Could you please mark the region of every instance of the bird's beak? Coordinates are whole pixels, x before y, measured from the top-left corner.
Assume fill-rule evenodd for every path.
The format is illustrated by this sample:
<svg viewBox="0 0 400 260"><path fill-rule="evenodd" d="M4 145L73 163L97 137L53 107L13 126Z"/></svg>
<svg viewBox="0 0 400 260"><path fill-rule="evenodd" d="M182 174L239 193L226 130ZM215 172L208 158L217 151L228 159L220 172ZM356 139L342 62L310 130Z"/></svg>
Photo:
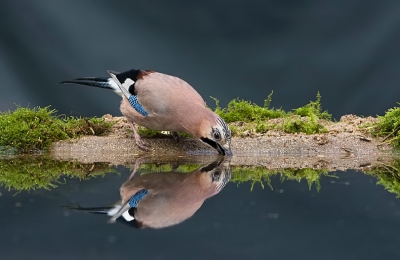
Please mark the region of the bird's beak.
<svg viewBox="0 0 400 260"><path fill-rule="evenodd" d="M226 155L230 156L234 155L233 154L231 150L230 147L225 148L219 144L217 142L216 148L219 153L224 156Z"/></svg>
<svg viewBox="0 0 400 260"><path fill-rule="evenodd" d="M118 84L120 84L120 83L116 75L117 74L119 73L116 72L111 70L107 70L107 71L115 82Z"/></svg>
<svg viewBox="0 0 400 260"><path fill-rule="evenodd" d="M208 138L201 137L200 140L204 142L210 146L214 148L218 151L218 153L224 156L226 155L230 156L234 155L233 154L230 148L230 147L229 143L226 148L225 148L218 143Z"/></svg>
<svg viewBox="0 0 400 260"><path fill-rule="evenodd" d="M230 148L229 147L226 151L225 149L226 155L231 156L233 156L233 154Z"/></svg>

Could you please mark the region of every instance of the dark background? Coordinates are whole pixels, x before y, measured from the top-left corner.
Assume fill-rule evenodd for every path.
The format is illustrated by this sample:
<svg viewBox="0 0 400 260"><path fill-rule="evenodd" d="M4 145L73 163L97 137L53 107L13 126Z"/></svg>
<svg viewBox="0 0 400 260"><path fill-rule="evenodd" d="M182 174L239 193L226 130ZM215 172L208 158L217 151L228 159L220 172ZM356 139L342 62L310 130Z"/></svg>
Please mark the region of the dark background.
<svg viewBox="0 0 400 260"><path fill-rule="evenodd" d="M108 114L119 115L119 97L109 91L71 85L58 85L60 81L83 76L107 76L106 70L124 71L133 68L150 69L178 76L192 84L213 108L215 103L208 96L217 97L223 106L230 100L237 97L253 101L261 105L269 93L274 90L272 106L288 110L304 105L315 98L317 91L321 91L323 107L339 119L341 115L351 113L364 116L380 114L400 101L400 1L229 1L150 1L38 0L3 0L0 4L0 70L1 76L0 93L0 111L14 109L16 104L33 107L51 105L61 113L88 116Z"/></svg>

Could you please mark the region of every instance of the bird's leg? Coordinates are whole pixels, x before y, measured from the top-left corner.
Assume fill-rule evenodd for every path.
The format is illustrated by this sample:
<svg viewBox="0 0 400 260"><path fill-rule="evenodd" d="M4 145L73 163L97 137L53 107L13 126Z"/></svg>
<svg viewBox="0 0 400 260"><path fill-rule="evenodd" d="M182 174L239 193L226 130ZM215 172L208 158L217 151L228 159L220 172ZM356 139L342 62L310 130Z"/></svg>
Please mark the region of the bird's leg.
<svg viewBox="0 0 400 260"><path fill-rule="evenodd" d="M128 120L134 133L135 140L138 147L143 150L148 151L149 151L149 148L146 146L150 146L144 141L143 141L138 133L137 126L132 122Z"/></svg>
<svg viewBox="0 0 400 260"><path fill-rule="evenodd" d="M175 141L178 142L180 141L180 137L178 133L179 132L171 131L170 134Z"/></svg>
<svg viewBox="0 0 400 260"><path fill-rule="evenodd" d="M136 159L134 169L130 175L130 178L129 176L128 181L131 180L138 171L142 163L146 157L141 157Z"/></svg>

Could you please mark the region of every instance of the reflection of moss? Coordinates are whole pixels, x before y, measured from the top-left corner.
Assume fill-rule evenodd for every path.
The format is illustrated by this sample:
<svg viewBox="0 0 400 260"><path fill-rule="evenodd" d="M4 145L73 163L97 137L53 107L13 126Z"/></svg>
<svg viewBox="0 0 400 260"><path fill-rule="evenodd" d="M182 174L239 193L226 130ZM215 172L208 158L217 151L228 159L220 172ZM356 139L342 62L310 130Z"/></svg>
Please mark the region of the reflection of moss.
<svg viewBox="0 0 400 260"><path fill-rule="evenodd" d="M20 157L0 159L0 185L5 187L9 190L18 190L16 191L35 189L48 189L56 187L56 184L63 182L59 178L65 176L82 179L86 179L92 177L103 176L108 172L117 172L105 163L85 164L74 162L57 161L46 157L39 157L31 156L29 157Z"/></svg>
<svg viewBox="0 0 400 260"><path fill-rule="evenodd" d="M395 107L390 109L386 112L384 116L378 116L378 122L370 128L373 135L378 136L385 137L384 140L389 143L396 147L400 147L400 107Z"/></svg>
<svg viewBox="0 0 400 260"><path fill-rule="evenodd" d="M276 174L276 170L271 170L264 167L241 166L235 166L237 167L232 167L232 174L231 181L239 184L245 182L251 182L251 190L252 190L255 184L258 183L264 188L264 183L265 183L272 189L270 177Z"/></svg>
<svg viewBox="0 0 400 260"><path fill-rule="evenodd" d="M58 161L47 157L39 156L20 156L12 158L6 157L4 158L0 157L0 185L5 187L9 190L14 190L18 191L36 189L48 189L56 187L57 184L64 183L63 177L77 178L82 180L94 177L103 177L106 173L117 172L114 168L110 167L108 163L102 163L86 164L75 162ZM266 185L273 189L271 182L271 177L280 176L281 181L289 180L293 180L297 181L306 180L310 190L314 184L318 192L321 188L319 180L321 176L328 176L328 170L307 168L303 169L270 169L260 166L231 166L232 175L231 181L238 184L245 182L251 182L251 191L258 182L263 188ZM365 173L378 177L377 184L383 185L387 191L394 193L400 198L400 158L392 162L376 166ZM140 169L143 174L154 172L168 172L172 171L187 173L205 165L197 163L191 164L180 162L182 163L167 163L153 164L145 163L141 165Z"/></svg>
<svg viewBox="0 0 400 260"><path fill-rule="evenodd" d="M279 173L282 181L287 180L294 180L299 181L303 179L307 180L310 190L315 183L317 191L320 187L319 179L321 175L327 175L329 170L323 169L318 169L318 170L310 168L300 169L289 169L275 170L267 169L264 167L239 166L237 167L233 167L232 171L233 173L231 180L233 182L241 183L244 182L251 181L251 189L253 189L255 183L259 183L264 189L264 182L272 189L271 182L271 177Z"/></svg>
<svg viewBox="0 0 400 260"><path fill-rule="evenodd" d="M319 179L321 175L328 175L328 170L324 169L319 169L305 168L303 169L285 169L281 174L281 179L284 180L295 180L299 182L303 179L307 181L309 188L310 189L311 189L313 184L317 185L316 186L316 189L319 191L321 187L320 184Z"/></svg>
<svg viewBox="0 0 400 260"><path fill-rule="evenodd" d="M318 121L323 120L331 120L331 115L326 111L322 111L320 93L318 92L316 101L312 101L304 106L295 109L291 112L286 112L280 109L269 108L272 97L272 92L265 101L263 108L249 101L235 99L229 102L226 108L222 108L219 106L219 102L215 97L216 107L215 112L220 116L228 123L241 122L240 128L235 124L230 124L233 136L245 131L263 133L274 129L281 130L288 133L298 133L300 132L308 134L324 133L327 129ZM282 120L270 121L267 120L279 118Z"/></svg>
<svg viewBox="0 0 400 260"><path fill-rule="evenodd" d="M0 147L4 152L6 148L16 148L20 152L31 152L37 150L45 150L55 141L79 137L83 135L101 135L107 132L113 124L106 121L102 118L90 118L63 117L55 115L56 110L52 110L48 107L43 108L37 107L32 109L19 107L14 111L0 112Z"/></svg>
<svg viewBox="0 0 400 260"><path fill-rule="evenodd" d="M318 169L318 170L309 168L303 169L285 169L281 170L271 169L266 169L265 167L243 166L231 166L232 176L230 181L237 183L251 182L251 191L256 183L258 183L264 188L265 184L273 189L271 185L271 177L276 175L279 173L282 181L287 180L295 180L299 182L303 179L307 181L310 189L314 183L318 191L320 187L319 179L321 175L328 175L328 170L324 169ZM197 169L203 165L199 164L177 164L175 165L170 163L154 164L146 164L141 164L140 168L143 174L154 172L169 172L173 169L177 172L190 172Z"/></svg>
<svg viewBox="0 0 400 260"><path fill-rule="evenodd" d="M366 171L367 174L375 176L378 178L377 184L383 185L385 189L392 193L396 194L397 198L400 198L400 158L397 158L397 159L388 164L383 163L378 166L373 167L370 171Z"/></svg>
<svg viewBox="0 0 400 260"><path fill-rule="evenodd" d="M202 164L191 164L175 163L177 164L171 163L150 164L145 163L147 164L143 164L140 166L140 170L144 170L144 173L151 172L169 172L173 171L178 172L190 172L195 170L202 166Z"/></svg>

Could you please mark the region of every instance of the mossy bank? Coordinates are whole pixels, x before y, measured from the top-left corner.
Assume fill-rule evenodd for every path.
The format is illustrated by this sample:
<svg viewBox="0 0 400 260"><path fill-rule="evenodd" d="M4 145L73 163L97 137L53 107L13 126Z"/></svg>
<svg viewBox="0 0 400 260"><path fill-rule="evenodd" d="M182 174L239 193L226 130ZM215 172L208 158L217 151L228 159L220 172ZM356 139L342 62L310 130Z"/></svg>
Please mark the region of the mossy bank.
<svg viewBox="0 0 400 260"><path fill-rule="evenodd" d="M230 126L233 136L232 144L236 154L243 152L262 153L278 152L282 153L295 152L313 152L322 153L342 151L376 153L382 150L389 150L400 145L400 107L391 108L384 116L362 118L351 115L343 116L339 122L332 122L330 114L322 109L320 93L317 93L316 101L311 101L306 105L291 111L286 111L269 107L272 97L272 92L267 98L262 106L243 100L237 99L233 100L224 108L220 107L217 98L215 112L221 116ZM129 126L124 118L107 115L100 118L83 118L60 116L51 107L29 109L18 106L15 111L1 112L0 117L0 153L31 153L77 149L81 151L90 147L95 154L99 149L111 153L116 150L128 151L143 154L132 142L132 133ZM185 134L180 142L173 144L171 138L163 133L140 127L140 132L143 137L147 138L152 147L150 152L155 153L159 152L194 153L213 153L200 142L194 141ZM257 139L244 141L241 139Z"/></svg>

